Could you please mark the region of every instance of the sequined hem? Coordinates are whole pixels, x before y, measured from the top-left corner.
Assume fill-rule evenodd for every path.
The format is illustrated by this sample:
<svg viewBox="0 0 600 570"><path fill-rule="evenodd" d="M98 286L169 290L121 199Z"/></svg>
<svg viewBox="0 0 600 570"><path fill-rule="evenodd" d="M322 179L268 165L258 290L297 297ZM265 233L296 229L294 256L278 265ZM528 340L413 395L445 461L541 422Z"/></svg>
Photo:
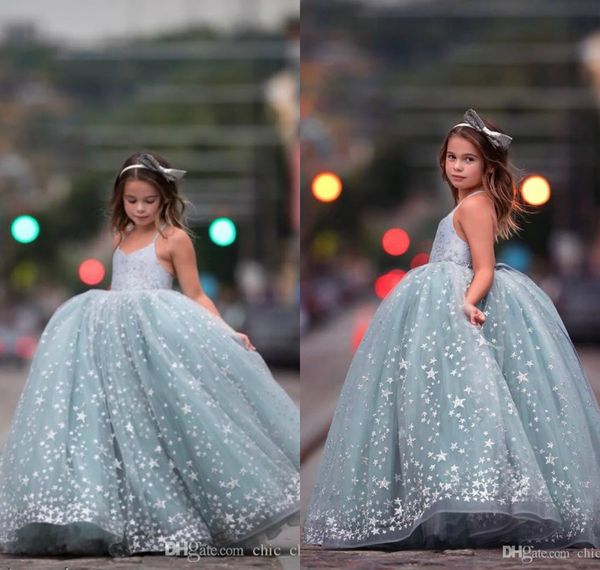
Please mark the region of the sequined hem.
<svg viewBox="0 0 600 570"><path fill-rule="evenodd" d="M575 520L568 532L564 530L564 522L556 508L531 501L504 501L504 506L498 503L485 503L478 501L475 505L465 502L463 498L435 501L414 518L398 516L392 509L388 517L383 516L360 523L352 521L352 515L345 517L333 512L312 513L305 525L303 540L306 544L314 544L329 548L357 548L384 544L394 549L494 547L504 544L522 545L526 544L538 547L564 547L574 544L586 544L593 547L600 546L598 528L594 529L594 516L590 513Z"/></svg>
<svg viewBox="0 0 600 570"><path fill-rule="evenodd" d="M297 526L299 507L298 482L293 482L287 491L288 500L272 506L258 506L252 516L243 514L247 509L234 515L225 515L220 522L213 521L211 532L203 522L201 514L190 513L169 518L170 531L162 528L160 524L136 521L119 521L105 517L75 515L73 510L59 507L50 508L37 505L28 510L17 513L12 519L11 530L0 535L0 552L18 554L108 554L112 556L127 556L143 552L165 552L166 544L179 544L192 542L202 545L218 546L239 545L249 547L259 544L263 538L276 536L284 526ZM80 512L90 512L89 508L83 507ZM220 532L215 532L214 527L220 528Z"/></svg>

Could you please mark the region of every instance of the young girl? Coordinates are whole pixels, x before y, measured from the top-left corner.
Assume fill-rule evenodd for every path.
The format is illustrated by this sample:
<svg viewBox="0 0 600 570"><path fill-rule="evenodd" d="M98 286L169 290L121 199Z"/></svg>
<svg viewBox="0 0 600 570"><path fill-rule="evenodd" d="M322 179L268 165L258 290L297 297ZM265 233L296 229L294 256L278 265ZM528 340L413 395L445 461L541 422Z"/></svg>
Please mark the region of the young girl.
<svg viewBox="0 0 600 570"><path fill-rule="evenodd" d="M494 238L509 236L516 229L515 216L519 209L515 187L507 166L510 138L469 109L461 122L450 129L439 157L443 177L451 190L457 206L440 222L428 264L411 270L380 306L352 361L334 416L305 520L304 540L334 549L384 544L386 548L452 548L526 544L539 547L600 546L600 410L566 330L549 297L523 274L494 260Z"/></svg>
<svg viewBox="0 0 600 570"><path fill-rule="evenodd" d="M272 535L284 522L292 523L299 508L299 414L296 406L274 379L246 336L230 330L200 286L193 247L182 221L183 204L176 182L184 174L155 154L137 153L125 162L114 183L111 224L115 232L111 291L92 290L71 299L56 311L43 333L0 460L0 548L3 552L37 554L92 554L129 555L142 552L172 552L184 545L252 545L265 533ZM184 294L170 289L175 276Z"/></svg>

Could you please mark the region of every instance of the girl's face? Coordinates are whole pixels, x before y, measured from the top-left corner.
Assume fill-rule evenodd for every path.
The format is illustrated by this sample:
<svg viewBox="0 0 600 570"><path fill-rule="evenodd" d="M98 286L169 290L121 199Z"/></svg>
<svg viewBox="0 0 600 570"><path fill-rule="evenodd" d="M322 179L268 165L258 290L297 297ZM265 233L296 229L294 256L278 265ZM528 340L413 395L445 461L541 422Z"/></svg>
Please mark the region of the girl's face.
<svg viewBox="0 0 600 570"><path fill-rule="evenodd" d="M482 157L476 146L466 139L457 135L454 135L449 138L446 154L445 163L445 172L452 185L458 190L466 192L473 190L482 186L483 182L484 162Z"/></svg>
<svg viewBox="0 0 600 570"><path fill-rule="evenodd" d="M126 181L123 194L123 199L125 212L131 221L138 227L150 226L155 224L155 220L159 212L161 200L160 193L151 183L141 180L133 180L131 179Z"/></svg>

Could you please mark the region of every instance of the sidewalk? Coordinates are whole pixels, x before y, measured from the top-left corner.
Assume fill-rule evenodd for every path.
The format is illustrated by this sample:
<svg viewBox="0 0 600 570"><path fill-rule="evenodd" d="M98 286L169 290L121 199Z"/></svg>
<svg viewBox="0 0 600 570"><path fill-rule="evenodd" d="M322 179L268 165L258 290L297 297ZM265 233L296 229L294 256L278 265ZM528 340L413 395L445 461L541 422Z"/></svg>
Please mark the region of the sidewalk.
<svg viewBox="0 0 600 570"><path fill-rule="evenodd" d="M390 552L363 550L347 550L327 551L314 547L302 545L302 568L342 568L346 570L413 568L468 570L499 570L531 568L553 570L565 569L592 570L600 567L600 549L569 549L550 551L533 551L531 562L526 562L526 557L503 558L501 549L476 549L433 551L406 551ZM533 558L544 555L548 558Z"/></svg>

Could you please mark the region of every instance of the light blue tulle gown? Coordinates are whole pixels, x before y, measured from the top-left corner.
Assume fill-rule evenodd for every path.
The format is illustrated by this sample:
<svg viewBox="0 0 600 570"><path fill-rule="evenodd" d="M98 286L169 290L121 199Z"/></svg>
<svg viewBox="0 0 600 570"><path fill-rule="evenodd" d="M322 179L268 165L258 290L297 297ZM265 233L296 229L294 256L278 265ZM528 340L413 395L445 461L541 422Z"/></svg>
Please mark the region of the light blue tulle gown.
<svg viewBox="0 0 600 570"><path fill-rule="evenodd" d="M275 534L283 524L298 524L299 496L299 413L297 407L273 378L259 354L245 349L220 319L184 295L171 289L173 279L157 260L154 242L126 256L119 248L114 253L111 291L91 290L69 300L57 310L44 331L14 417L6 445L0 458L0 552L39 554L108 554L119 556L143 552L163 552L191 542L197 545L253 545Z"/></svg>
<svg viewBox="0 0 600 570"><path fill-rule="evenodd" d="M525 275L502 263L496 265L492 288L479 305L487 317L482 328L471 325L461 310L464 294L473 276L469 247L453 230L453 211L440 221L428 264L411 270L380 305L353 359L339 399L305 517L303 540L331 548L374 546L388 548L489 547L504 544L553 548L579 544L600 547L600 410L563 323L548 296Z"/></svg>

